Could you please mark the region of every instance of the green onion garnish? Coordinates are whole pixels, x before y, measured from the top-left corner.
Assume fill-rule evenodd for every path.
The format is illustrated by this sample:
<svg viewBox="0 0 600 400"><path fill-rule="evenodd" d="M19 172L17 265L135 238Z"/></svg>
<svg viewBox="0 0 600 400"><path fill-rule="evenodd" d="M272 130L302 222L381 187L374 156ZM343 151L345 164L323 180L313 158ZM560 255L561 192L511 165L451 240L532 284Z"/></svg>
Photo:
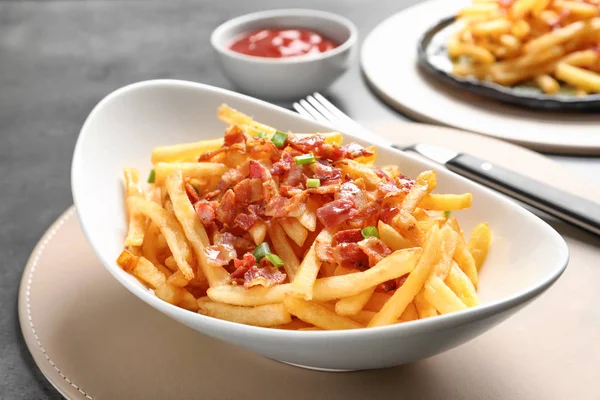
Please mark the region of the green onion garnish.
<svg viewBox="0 0 600 400"><path fill-rule="evenodd" d="M253 254L257 261L259 261L267 255L271 253L271 251L268 242L264 242L257 246L253 253Z"/></svg>
<svg viewBox="0 0 600 400"><path fill-rule="evenodd" d="M197 186L193 184L190 184L196 193L197 194L198 194L199 196L200 192Z"/></svg>
<svg viewBox="0 0 600 400"><path fill-rule="evenodd" d="M284 266L284 263L282 259L276 255L271 253L269 253L265 255L265 258L275 266L275 267L279 267Z"/></svg>
<svg viewBox="0 0 600 400"><path fill-rule="evenodd" d="M452 212L450 211L444 211L444 215L447 220L450 216Z"/></svg>
<svg viewBox="0 0 600 400"><path fill-rule="evenodd" d="M152 169L149 175L147 182L153 184L155 183L155 171L156 170Z"/></svg>
<svg viewBox="0 0 600 400"><path fill-rule="evenodd" d="M306 186L309 188L316 188L320 187L321 183L319 179L313 178L308 178L306 181Z"/></svg>
<svg viewBox="0 0 600 400"><path fill-rule="evenodd" d="M294 159L297 165L311 164L312 163L316 162L316 158L315 157L312 153L307 153L309 154L305 154L298 156L294 157Z"/></svg>
<svg viewBox="0 0 600 400"><path fill-rule="evenodd" d="M255 136L258 138L263 138L267 135L263 132L261 132L257 135Z"/></svg>
<svg viewBox="0 0 600 400"><path fill-rule="evenodd" d="M272 136L271 140L275 145L278 148L283 148L287 139L288 135L287 133L276 131L274 135Z"/></svg>
<svg viewBox="0 0 600 400"><path fill-rule="evenodd" d="M376 227L374 226L369 226L362 229L361 233L364 238L374 237L379 238L379 235Z"/></svg>

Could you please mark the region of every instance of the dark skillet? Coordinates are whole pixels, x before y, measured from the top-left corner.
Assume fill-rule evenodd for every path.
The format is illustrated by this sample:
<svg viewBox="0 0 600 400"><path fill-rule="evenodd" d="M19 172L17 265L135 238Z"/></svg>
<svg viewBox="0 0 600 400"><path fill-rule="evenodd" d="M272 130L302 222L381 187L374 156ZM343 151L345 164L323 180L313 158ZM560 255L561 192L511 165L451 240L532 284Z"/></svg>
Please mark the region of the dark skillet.
<svg viewBox="0 0 600 400"><path fill-rule="evenodd" d="M526 84L509 87L490 82L481 81L474 78L456 77L451 74L452 64L447 52L446 43L452 32L452 26L455 22L455 17L450 17L442 20L426 32L419 41L418 48L418 60L420 68L429 75L446 84L479 95L506 103L533 109L550 110L600 111L600 94L594 94L583 97L575 97L574 90L567 88L562 88L558 94L552 95L545 94L535 86Z"/></svg>

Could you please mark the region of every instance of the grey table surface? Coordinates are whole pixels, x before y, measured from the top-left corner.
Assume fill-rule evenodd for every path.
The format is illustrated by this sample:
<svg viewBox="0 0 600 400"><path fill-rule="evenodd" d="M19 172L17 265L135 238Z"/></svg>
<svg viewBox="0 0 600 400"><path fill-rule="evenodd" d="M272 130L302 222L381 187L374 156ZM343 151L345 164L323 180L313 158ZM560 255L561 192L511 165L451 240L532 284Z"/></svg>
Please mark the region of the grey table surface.
<svg viewBox="0 0 600 400"><path fill-rule="evenodd" d="M210 32L221 22L243 13L275 7L275 2L265 0L243 1L226 0L214 1L0 1L0 203L0 399L61 399L35 366L23 341L17 316L17 292L23 268L36 242L47 228L72 202L69 176L71 156L80 127L91 109L104 96L120 86L137 81L156 78L174 78L201 82L228 88L232 88L219 69L208 40ZM377 99L367 86L357 64L330 88L327 94L352 116L367 127L407 119ZM276 7L304 7L328 10L350 18L358 25L362 39L384 18L419 1L416 0L302 0L279 0ZM551 156L555 161L597 183L600 175L600 157Z"/></svg>

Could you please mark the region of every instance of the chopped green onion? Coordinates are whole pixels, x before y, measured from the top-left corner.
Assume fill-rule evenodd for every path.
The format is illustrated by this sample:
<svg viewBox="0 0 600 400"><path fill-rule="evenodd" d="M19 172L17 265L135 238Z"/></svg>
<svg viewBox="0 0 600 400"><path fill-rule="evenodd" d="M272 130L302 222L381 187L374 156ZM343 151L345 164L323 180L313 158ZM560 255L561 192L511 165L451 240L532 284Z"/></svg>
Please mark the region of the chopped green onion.
<svg viewBox="0 0 600 400"><path fill-rule="evenodd" d="M374 226L369 226L362 229L361 233L364 238L374 237L379 238L379 235L376 227Z"/></svg>
<svg viewBox="0 0 600 400"><path fill-rule="evenodd" d="M257 135L255 136L258 138L263 138L267 135L263 132L261 132Z"/></svg>
<svg viewBox="0 0 600 400"><path fill-rule="evenodd" d="M271 140L275 145L278 148L283 148L287 139L288 135L287 133L276 131L274 135L272 136Z"/></svg>
<svg viewBox="0 0 600 400"><path fill-rule="evenodd" d="M197 194L198 194L199 196L200 192L197 186L193 184L190 184L196 193Z"/></svg>
<svg viewBox="0 0 600 400"><path fill-rule="evenodd" d="M316 188L320 187L321 183L319 179L315 178L308 178L306 181L306 186L309 188Z"/></svg>
<svg viewBox="0 0 600 400"><path fill-rule="evenodd" d="M284 263L282 259L276 255L272 253L270 253L265 255L265 258L275 266L275 267L279 267L284 266Z"/></svg>
<svg viewBox="0 0 600 400"><path fill-rule="evenodd" d="M253 253L253 254L257 261L259 261L266 256L266 255L271 253L271 251L268 242L264 242L259 245L256 248Z"/></svg>
<svg viewBox="0 0 600 400"><path fill-rule="evenodd" d="M314 163L316 162L316 158L315 157L312 153L307 153L309 154L305 154L298 156L294 157L294 159L297 165L301 165Z"/></svg>
<svg viewBox="0 0 600 400"><path fill-rule="evenodd" d="M450 211L444 211L444 215L447 220L450 216L452 212Z"/></svg>
<svg viewBox="0 0 600 400"><path fill-rule="evenodd" d="M156 170L152 169L149 175L147 182L153 184L155 183L155 171Z"/></svg>

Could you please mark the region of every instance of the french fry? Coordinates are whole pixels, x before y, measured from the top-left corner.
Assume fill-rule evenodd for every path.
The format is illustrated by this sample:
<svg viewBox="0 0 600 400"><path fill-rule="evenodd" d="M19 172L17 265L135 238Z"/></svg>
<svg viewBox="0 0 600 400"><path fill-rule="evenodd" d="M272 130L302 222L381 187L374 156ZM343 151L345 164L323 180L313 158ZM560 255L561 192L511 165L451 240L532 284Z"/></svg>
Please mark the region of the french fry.
<svg viewBox="0 0 600 400"><path fill-rule="evenodd" d="M375 146L369 146L365 149L373 153L372 155L366 156L362 156L355 158L355 162L356 161L362 164L371 164L375 162L376 160L377 155L377 151Z"/></svg>
<svg viewBox="0 0 600 400"><path fill-rule="evenodd" d="M178 287L184 287L188 285L190 281L190 280L183 276L183 275L180 270L178 270L172 274L167 278L167 282L171 285Z"/></svg>
<svg viewBox="0 0 600 400"><path fill-rule="evenodd" d="M517 19L522 18L533 9L536 3L536 0L516 0L514 4L512 5L511 10L511 15L513 19Z"/></svg>
<svg viewBox="0 0 600 400"><path fill-rule="evenodd" d="M267 125L259 123L255 121L249 116L230 107L223 103L217 110L217 117L222 121L228 125L246 125L251 127L259 132L263 132L268 135L273 135L276 131L276 129Z"/></svg>
<svg viewBox="0 0 600 400"><path fill-rule="evenodd" d="M563 27L555 30L530 41L524 45L523 50L528 53L540 52L574 39L585 32L587 26L584 21L578 21Z"/></svg>
<svg viewBox="0 0 600 400"><path fill-rule="evenodd" d="M414 302L419 318L423 319L436 316L438 315L436 308L430 304L425 297L424 288L415 296Z"/></svg>
<svg viewBox="0 0 600 400"><path fill-rule="evenodd" d="M368 166L360 163L356 161L348 159L344 159L333 164L342 170L342 173L347 174L353 179L356 180L361 178L364 179L367 189L372 190L376 189L378 185L381 180L374 170Z"/></svg>
<svg viewBox="0 0 600 400"><path fill-rule="evenodd" d="M147 200L141 197L133 197L128 199L128 204L137 211L151 219L158 227L165 237L167 242L180 269L185 277L191 279L194 277L194 272L188 261L191 254L190 249L182 229L177 220L169 215L166 210L155 203Z"/></svg>
<svg viewBox="0 0 600 400"><path fill-rule="evenodd" d="M116 261L119 266L125 271L131 273L138 261L138 257L134 255L129 251L127 250L123 250L120 254Z"/></svg>
<svg viewBox="0 0 600 400"><path fill-rule="evenodd" d="M266 236L267 232L268 229L267 224L262 221L258 221L249 229L249 233L253 240L256 245L258 245L265 241Z"/></svg>
<svg viewBox="0 0 600 400"><path fill-rule="evenodd" d="M289 238L293 240L298 246L303 246L306 239L308 235L308 230L300 223L298 219L291 217L279 219L279 223Z"/></svg>
<svg viewBox="0 0 600 400"><path fill-rule="evenodd" d="M320 273L320 277L327 277L334 276L334 274L336 267L336 263L324 262L322 262L321 267L319 273Z"/></svg>
<svg viewBox="0 0 600 400"><path fill-rule="evenodd" d="M315 247L316 243L319 241L331 242L331 234L324 229L319 234L302 261L296 273L296 275L291 285L289 293L293 296L304 298L306 300L311 300L313 297L313 286L317 277L321 263L316 254Z"/></svg>
<svg viewBox="0 0 600 400"><path fill-rule="evenodd" d="M160 232L159 229L154 222L150 221L149 225L144 237L144 241L142 245L142 255L155 265L159 263L158 258L158 236Z"/></svg>
<svg viewBox="0 0 600 400"><path fill-rule="evenodd" d="M467 276L458 266L454 261L445 282L447 285L461 300L465 304L469 307L472 307L479 304L479 299L475 288L470 280Z"/></svg>
<svg viewBox="0 0 600 400"><path fill-rule="evenodd" d="M506 19L501 18L499 19L489 20L475 23L470 30L476 35L485 36L498 36L502 34L509 33L512 25L510 21Z"/></svg>
<svg viewBox="0 0 600 400"><path fill-rule="evenodd" d="M389 280L394 279L411 272L414 268L421 253L421 249L417 248L396 251L383 259L373 267L361 272L356 272L345 275L319 279L314 283L313 292L313 300L322 302L355 295Z"/></svg>
<svg viewBox="0 0 600 400"><path fill-rule="evenodd" d="M419 315L414 303L415 302L410 302L407 306L404 311L401 315L399 319L399 322L407 322L419 319Z"/></svg>
<svg viewBox="0 0 600 400"><path fill-rule="evenodd" d="M183 290L181 295L181 299L178 305L180 307L190 311L194 311L194 312L198 311L198 304L196 299L188 290L184 289Z"/></svg>
<svg viewBox="0 0 600 400"><path fill-rule="evenodd" d="M469 278L475 287L477 287L478 281L477 269L475 261L466 244L460 228L455 217L450 217L446 223L448 225L457 233L459 234L459 237L454 255L454 259Z"/></svg>
<svg viewBox="0 0 600 400"><path fill-rule="evenodd" d="M491 241L491 232L487 223L479 223L473 230L469 238L468 244L468 248L475 262L476 266L479 271L487 255L489 245Z"/></svg>
<svg viewBox="0 0 600 400"><path fill-rule="evenodd" d="M374 292L376 287L374 285L373 287L365 290L355 295L343 298L337 301L335 307L335 312L340 315L348 316L352 316L358 314L364 307L367 304Z"/></svg>
<svg viewBox="0 0 600 400"><path fill-rule="evenodd" d="M184 296L185 289L177 287L171 285L166 282L164 282L155 289L156 296L164 301L173 305L179 305L181 302Z"/></svg>
<svg viewBox="0 0 600 400"><path fill-rule="evenodd" d="M313 233L316 229L317 223L317 217L316 212L319 207L318 202L312 198L308 198L306 205L306 211L300 216L296 217L301 224L308 230Z"/></svg>
<svg viewBox="0 0 600 400"><path fill-rule="evenodd" d="M599 57L597 52L591 49L585 50L573 52L561 58L560 62L568 64L573 66L580 67L590 67L598 61Z"/></svg>
<svg viewBox="0 0 600 400"><path fill-rule="evenodd" d="M435 171L425 171L418 176L414 184L402 202L402 210L408 213L413 213L416 208L419 204L437 185L437 180Z"/></svg>
<svg viewBox="0 0 600 400"><path fill-rule="evenodd" d="M483 3L479 4L474 4L463 8L459 11L458 16L461 17L486 16L492 15L494 13L499 10L499 5L495 3Z"/></svg>
<svg viewBox="0 0 600 400"><path fill-rule="evenodd" d="M595 93L600 92L600 74L577 67L563 63L559 63L556 68L556 77L561 80L571 85L584 90L587 92L591 92Z"/></svg>
<svg viewBox="0 0 600 400"><path fill-rule="evenodd" d="M375 291L363 309L368 311L372 311L376 312L380 311L386 302L391 298L392 294L384 293Z"/></svg>
<svg viewBox="0 0 600 400"><path fill-rule="evenodd" d="M489 64L493 63L496 59L494 55L490 51L483 47L479 46L475 44L465 43L461 43L456 45L451 54L452 57L455 58L461 56L465 56L470 58L473 62L478 63L485 64Z"/></svg>
<svg viewBox="0 0 600 400"><path fill-rule="evenodd" d="M521 20L516 21L513 25L511 32L513 35L519 39L522 39L529 35L531 31L531 28L527 21L521 19Z"/></svg>
<svg viewBox="0 0 600 400"><path fill-rule="evenodd" d="M278 303L282 302L285 295L290 289L291 284L281 284L270 287L255 286L247 290L242 286L227 285L212 287L207 290L207 296L214 301L228 304L244 306L253 306Z"/></svg>
<svg viewBox="0 0 600 400"><path fill-rule="evenodd" d="M229 168L224 165L219 163L205 162L200 163L196 162L158 162L155 166L155 185L163 185L166 181L167 177L177 170L180 170L183 176L185 177L197 179L207 179L218 180Z"/></svg>
<svg viewBox="0 0 600 400"><path fill-rule="evenodd" d="M198 273L204 275L211 286L216 286L226 284L230 281L229 273L221 266L211 263L209 263L204 249L209 245L208 237L203 225L200 222L192 205L191 204L183 187L183 179L181 171L177 170L167 178L166 184L168 193L173 203L173 208L178 221L181 225L180 231L190 242L198 261L199 267ZM189 277L190 274L183 271L185 277L189 279L193 278L193 271ZM175 259L179 262L177 258L174 252Z"/></svg>
<svg viewBox="0 0 600 400"><path fill-rule="evenodd" d="M172 272L174 272L178 271L178 267L176 262L172 255L168 257L167 257L164 262L165 266Z"/></svg>
<svg viewBox="0 0 600 400"><path fill-rule="evenodd" d="M568 12L569 16L585 19L591 18L597 16L600 11L597 5L594 5L576 1L554 0L553 5L559 9Z"/></svg>
<svg viewBox="0 0 600 400"><path fill-rule="evenodd" d="M272 220L269 229L268 227L269 236L273 244L276 253L283 261L285 270L290 282L294 282L299 268L300 268L300 262L288 240L284 230L276 220Z"/></svg>
<svg viewBox="0 0 600 400"><path fill-rule="evenodd" d="M183 162L196 161L201 154L219 149L223 144L223 138L211 140L204 140L198 142L157 147L152 150L151 162L155 165L160 162Z"/></svg>
<svg viewBox="0 0 600 400"><path fill-rule="evenodd" d="M274 327L275 328L287 330L295 330L314 327L315 326L311 324L301 320L302 319L293 319L292 322Z"/></svg>
<svg viewBox="0 0 600 400"><path fill-rule="evenodd" d="M381 240L391 249L395 251L407 248L413 247L413 244L409 240L405 238L395 229L389 225L384 223L383 221L379 221L377 226L379 235Z"/></svg>
<svg viewBox="0 0 600 400"><path fill-rule="evenodd" d="M361 310L355 314L351 316L346 316L360 324L363 327L367 325L376 313L372 311L367 311Z"/></svg>
<svg viewBox="0 0 600 400"><path fill-rule="evenodd" d="M198 301L199 313L213 317L243 324L258 326L269 327L292 323L292 319L290 314L286 309L283 304L270 304L253 307L247 307L237 306L209 301Z"/></svg>
<svg viewBox="0 0 600 400"><path fill-rule="evenodd" d="M154 289L158 288L162 284L166 281L164 273L160 271L157 267L148 260L143 257L140 257L137 263L133 268L132 272L135 276Z"/></svg>
<svg viewBox="0 0 600 400"><path fill-rule="evenodd" d="M439 229L435 225L427 234L423 246L423 251L417 265L400 288L398 288L392 296L370 322L368 326L370 327L388 325L393 323L398 320L408 305L420 291L432 270L439 260L441 255L439 250L440 246L441 236Z"/></svg>
<svg viewBox="0 0 600 400"><path fill-rule="evenodd" d="M470 208L472 205L472 193L465 193L463 194L429 194L423 198L418 204L419 207L429 210L450 211L461 210Z"/></svg>
<svg viewBox="0 0 600 400"><path fill-rule="evenodd" d="M405 238L409 240L413 245L419 246L423 243L424 233L420 228L417 220L412 214L401 209L397 215L392 219L391 223L394 228Z"/></svg>
<svg viewBox="0 0 600 400"><path fill-rule="evenodd" d="M425 297L429 303L433 305L441 314L445 314L462 310L467 308L466 306L446 284L441 279L434 277L429 280L425 286Z"/></svg>
<svg viewBox="0 0 600 400"><path fill-rule="evenodd" d="M318 304L290 295L284 297L284 305L286 310L291 314L306 322L310 323L319 328L330 330L353 329L358 329L364 327L363 325L349 318L337 315L336 313Z"/></svg>
<svg viewBox="0 0 600 400"><path fill-rule="evenodd" d="M553 94L557 93L560 89L560 84L553 78L549 75L545 74L535 76L534 81L539 88L546 94Z"/></svg>
<svg viewBox="0 0 600 400"><path fill-rule="evenodd" d="M144 239L146 224L146 219L143 215L136 213L127 205L126 209L128 217L128 231L125 240L125 246L142 246ZM133 197L143 197L142 191L139 185L139 172L133 168L125 168L124 173L126 192L126 199Z"/></svg>

